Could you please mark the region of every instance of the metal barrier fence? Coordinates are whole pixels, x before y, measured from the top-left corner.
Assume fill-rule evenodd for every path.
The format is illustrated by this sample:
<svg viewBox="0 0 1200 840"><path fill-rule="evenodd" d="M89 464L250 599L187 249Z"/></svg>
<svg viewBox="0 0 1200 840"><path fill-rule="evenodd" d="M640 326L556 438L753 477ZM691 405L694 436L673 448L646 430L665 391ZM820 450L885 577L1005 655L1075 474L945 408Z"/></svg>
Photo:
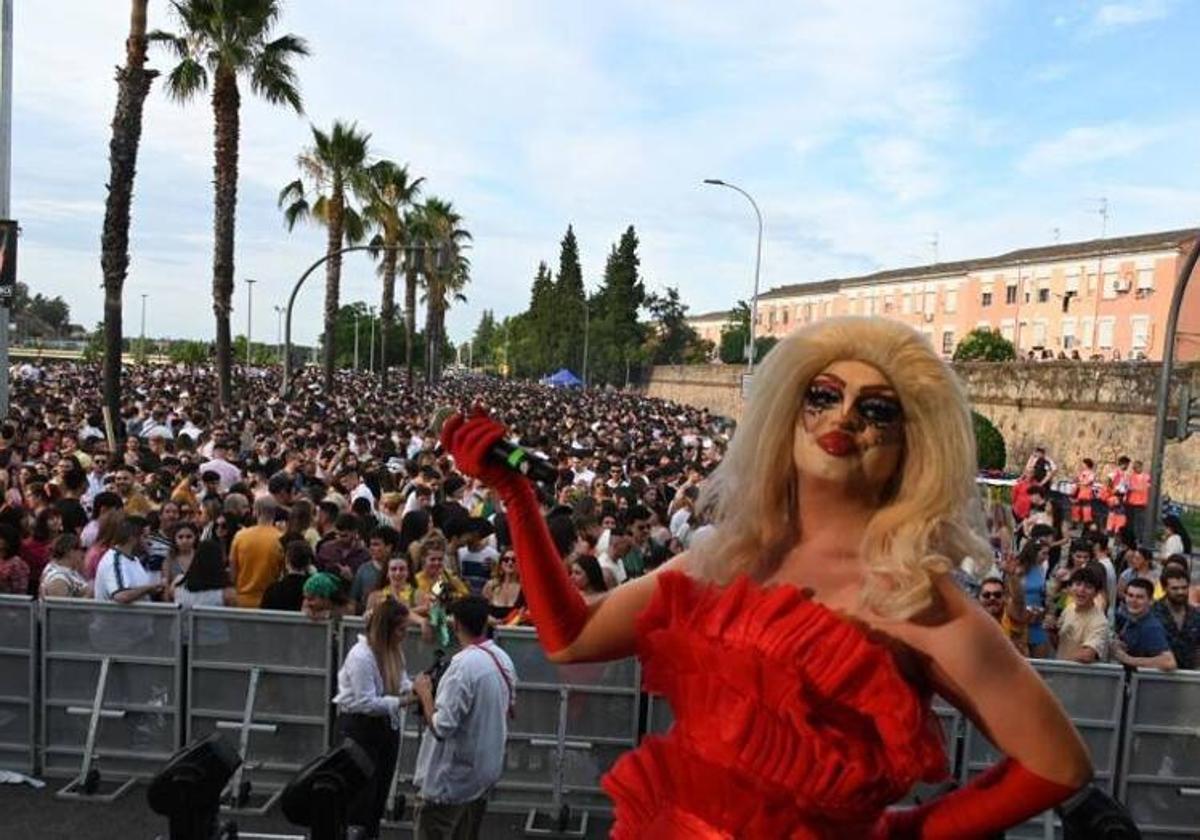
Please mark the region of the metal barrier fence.
<svg viewBox="0 0 1200 840"><path fill-rule="evenodd" d="M130 780L153 775L180 745L182 734L180 611L174 604L113 604L87 600L50 598L44 601L41 646L41 686L40 743L45 775L76 779L59 793L68 796L96 790L100 762L106 779ZM119 797L123 787L110 795Z"/></svg>
<svg viewBox="0 0 1200 840"><path fill-rule="evenodd" d="M31 774L36 770L35 740L37 659L36 655L37 613L37 602L28 596L0 595L0 768Z"/></svg>
<svg viewBox="0 0 1200 840"><path fill-rule="evenodd" d="M1088 748L1095 770L1095 784L1110 793L1114 793L1120 742L1124 693L1124 670L1121 666L1102 664L1081 664L1048 660L1033 660L1031 663L1063 706L1067 714L1075 724ZM964 782L984 771L1001 758L1000 753L969 720L966 725L961 778ZM1027 838L1051 838L1061 835L1061 827L1056 816L1049 811L1028 822L1007 832L1006 836L1012 840Z"/></svg>
<svg viewBox="0 0 1200 840"><path fill-rule="evenodd" d="M1147 838L1196 837L1200 829L1200 673L1190 672L1168 675L1149 672L1136 672L1131 680L1129 705L1124 734L1124 767L1118 793Z"/></svg>
<svg viewBox="0 0 1200 840"><path fill-rule="evenodd" d="M183 613L172 604L113 605L86 600L49 599L39 605L23 597L0 597L0 765L27 772L41 768L48 776L74 778L64 795L87 788L99 765L106 781L150 777L183 742L224 728L247 760L243 777L264 791L277 792L297 768L336 741L331 727L335 672L364 626L361 619L344 619L339 628L295 614L200 607ZM670 708L661 697L647 697L644 723L639 726L640 669L636 660L565 666L549 663L529 628L500 629L496 638L514 660L518 675L517 716L511 723L506 766L495 796L496 805L511 812L569 805L575 812L609 813L610 804L598 785L601 775L646 732L664 732L671 724ZM1034 665L1081 732L1091 752L1099 783L1126 802L1148 837L1195 836L1200 820L1200 673L1133 673L1112 665L1034 661ZM934 699L954 773L963 782L992 764L998 756L985 737L954 708ZM430 666L435 648L413 631L404 642L408 671L414 675ZM417 752L418 720L409 714L399 764L401 783L410 782ZM1053 837L1062 832L1051 814L1008 832L1011 838ZM189 652L184 697L184 641Z"/></svg>
<svg viewBox="0 0 1200 840"><path fill-rule="evenodd" d="M512 658L518 675L516 718L510 723L505 773L497 787L496 801L533 808L545 807L547 795L554 799L554 812L562 805L607 813L612 806L598 783L619 756L639 742L640 666L634 658L602 663L556 665L547 659L532 628L503 628L497 632L497 641Z"/></svg>
<svg viewBox="0 0 1200 840"><path fill-rule="evenodd" d="M188 611L187 623L190 646L187 699L187 741L221 730L236 744L244 762L231 781L229 791L239 808L263 814L296 771L330 745L330 700L332 696L333 624L312 621L300 613L196 606ZM269 792L265 802L250 807L253 791Z"/></svg>

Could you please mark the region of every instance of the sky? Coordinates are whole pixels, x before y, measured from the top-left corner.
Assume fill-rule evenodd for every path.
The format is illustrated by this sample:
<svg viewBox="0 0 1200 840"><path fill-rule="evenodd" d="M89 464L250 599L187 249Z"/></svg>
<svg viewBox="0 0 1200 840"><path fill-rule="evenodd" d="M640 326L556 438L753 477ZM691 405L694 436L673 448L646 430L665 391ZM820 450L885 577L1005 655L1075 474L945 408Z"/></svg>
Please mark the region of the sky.
<svg viewBox="0 0 1200 840"><path fill-rule="evenodd" d="M426 178L426 193L452 201L474 238L469 299L447 315L451 338L465 341L487 308L499 318L525 310L538 261L557 267L559 243L569 223L577 232L587 287L599 286L606 255L627 225L637 227L646 288L677 287L693 314L727 308L752 292L756 227L752 209L741 195L700 182L719 177L752 193L764 217L761 289L934 261L960 259L1100 235L1099 198L1107 199L1109 235L1194 226L1200 219L1200 117L1193 60L1200 23L1184 1L850 0L763 2L492 2L418 3L375 0L286 0L277 32L306 37L313 54L297 63L305 115L266 106L244 87L233 328L245 334L247 278L254 278L253 336L274 342L279 307L304 268L323 254L324 232L312 225L285 229L275 196L297 173L295 157L311 140L310 127L349 119L371 134L371 152ZM99 257L115 80L128 27L128 0L24 0L15 8L12 213L22 224L19 277L34 292L65 297L75 320L90 329L103 318ZM182 106L166 98L160 77L147 100L133 207L130 272L125 288L126 334L136 335L145 294L147 335L211 339L212 116L206 97ZM368 256L352 255L344 263L341 299L379 304L378 280ZM293 336L311 344L320 331L323 278L316 274L298 297ZM177 29L167 1L150 0L150 28ZM165 72L172 66L165 52L152 52L150 65Z"/></svg>

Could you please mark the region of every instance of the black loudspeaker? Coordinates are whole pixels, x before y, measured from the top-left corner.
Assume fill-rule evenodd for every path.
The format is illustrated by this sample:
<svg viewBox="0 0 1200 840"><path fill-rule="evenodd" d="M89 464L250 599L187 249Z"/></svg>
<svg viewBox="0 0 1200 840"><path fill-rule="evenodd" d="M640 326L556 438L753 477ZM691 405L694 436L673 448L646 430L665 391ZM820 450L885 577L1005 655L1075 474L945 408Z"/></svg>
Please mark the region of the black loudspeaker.
<svg viewBox="0 0 1200 840"><path fill-rule="evenodd" d="M372 759L356 744L347 738L340 746L306 764L288 784L282 793L280 803L285 817L293 824L310 829L311 840L341 840L345 837L347 805L361 787L371 779L374 769Z"/></svg>
<svg viewBox="0 0 1200 840"><path fill-rule="evenodd" d="M236 751L215 733L183 748L169 759L166 765L152 780L147 791L147 800L152 810L168 818L171 840L208 840L216 835L221 792L236 769L242 762Z"/></svg>

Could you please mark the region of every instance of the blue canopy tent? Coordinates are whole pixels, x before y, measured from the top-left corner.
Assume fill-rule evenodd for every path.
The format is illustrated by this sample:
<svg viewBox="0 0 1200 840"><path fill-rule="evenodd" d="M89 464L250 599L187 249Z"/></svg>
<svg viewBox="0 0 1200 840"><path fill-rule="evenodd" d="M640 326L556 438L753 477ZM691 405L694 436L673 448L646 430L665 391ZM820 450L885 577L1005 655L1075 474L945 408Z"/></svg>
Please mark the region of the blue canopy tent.
<svg viewBox="0 0 1200 840"><path fill-rule="evenodd" d="M570 371L566 368L562 368L553 374L542 379L541 383L553 387L579 387L583 385L582 381Z"/></svg>

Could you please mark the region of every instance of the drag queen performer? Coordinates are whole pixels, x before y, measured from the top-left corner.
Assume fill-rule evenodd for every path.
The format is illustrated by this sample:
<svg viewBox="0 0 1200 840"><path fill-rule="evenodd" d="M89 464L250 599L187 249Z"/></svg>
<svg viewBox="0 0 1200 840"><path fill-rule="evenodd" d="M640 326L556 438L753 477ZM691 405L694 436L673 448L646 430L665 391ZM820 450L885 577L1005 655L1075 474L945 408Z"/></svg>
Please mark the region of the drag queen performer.
<svg viewBox="0 0 1200 840"><path fill-rule="evenodd" d="M639 656L647 689L666 695L677 721L671 730L621 757L603 782L615 805L615 838L986 838L1066 800L1090 780L1092 769L1084 744L1054 697L986 614L956 588L947 572L965 557L989 558L977 511L974 440L968 406L953 374L916 330L884 319L837 318L798 330L773 349L755 377L753 398L709 490L717 528L710 540L588 606L557 555L528 480L487 460L488 449L507 432L481 412L448 420L441 438L461 469L493 485L506 503L524 590L543 646L556 663ZM929 699L935 690L972 719L1007 757L963 788L913 809L890 808L917 782L944 779L947 761Z"/></svg>

